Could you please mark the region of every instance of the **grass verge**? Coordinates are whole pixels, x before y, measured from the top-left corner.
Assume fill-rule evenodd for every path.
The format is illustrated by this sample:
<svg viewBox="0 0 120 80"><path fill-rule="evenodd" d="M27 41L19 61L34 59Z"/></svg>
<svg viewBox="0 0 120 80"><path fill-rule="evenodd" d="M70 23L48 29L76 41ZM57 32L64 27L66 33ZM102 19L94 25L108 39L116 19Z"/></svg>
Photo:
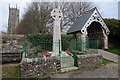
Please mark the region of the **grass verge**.
<svg viewBox="0 0 120 80"><path fill-rule="evenodd" d="M110 48L107 50L106 51L116 54L120 56L120 48Z"/></svg>
<svg viewBox="0 0 120 80"><path fill-rule="evenodd" d="M103 58L102 60L102 64L107 65L105 64L113 63L117 63L110 60Z"/></svg>
<svg viewBox="0 0 120 80"><path fill-rule="evenodd" d="M2 77L5 78L20 78L20 72L21 74L20 70L21 66L20 68L20 64L4 64L2 67Z"/></svg>

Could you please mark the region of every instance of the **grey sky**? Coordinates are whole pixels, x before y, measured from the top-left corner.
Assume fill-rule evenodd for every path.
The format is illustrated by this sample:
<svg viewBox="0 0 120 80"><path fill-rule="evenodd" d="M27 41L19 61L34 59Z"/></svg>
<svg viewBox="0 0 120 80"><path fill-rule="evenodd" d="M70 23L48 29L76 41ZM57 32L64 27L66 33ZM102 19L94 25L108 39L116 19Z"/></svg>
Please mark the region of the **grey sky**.
<svg viewBox="0 0 120 80"><path fill-rule="evenodd" d="M118 19L120 19L120 2L119 0L118 7Z"/></svg>
<svg viewBox="0 0 120 80"><path fill-rule="evenodd" d="M28 3L32 1L30 0L2 0L0 3L0 12L1 10L0 15L0 31L6 31L7 29L8 22L8 18L9 14L8 16L9 10L9 4L11 4L11 7L15 7L16 3L17 4L19 9L20 9L20 19L21 17L21 16L24 12L25 7L26 9L26 3ZM118 0L102 0L98 2L98 0L90 0L88 1L92 1L95 6L97 7L103 18L114 18L118 19ZM71 0L69 1L73 1L75 0ZM83 1L85 0L81 0Z"/></svg>
<svg viewBox="0 0 120 80"><path fill-rule="evenodd" d="M116 18L117 20L118 16L118 2L95 2L94 4L96 5L99 11L104 18Z"/></svg>

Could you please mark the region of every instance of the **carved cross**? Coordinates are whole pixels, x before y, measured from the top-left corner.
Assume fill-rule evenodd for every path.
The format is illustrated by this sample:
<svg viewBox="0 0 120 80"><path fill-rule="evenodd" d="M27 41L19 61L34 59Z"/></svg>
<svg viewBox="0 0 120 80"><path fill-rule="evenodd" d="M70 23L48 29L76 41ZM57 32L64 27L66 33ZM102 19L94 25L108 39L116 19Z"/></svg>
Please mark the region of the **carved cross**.
<svg viewBox="0 0 120 80"><path fill-rule="evenodd" d="M51 14L52 18L56 20L60 20L62 18L63 14L61 11L62 10L60 10L56 8L57 9L53 9L51 12Z"/></svg>
<svg viewBox="0 0 120 80"><path fill-rule="evenodd" d="M61 49L61 30L60 25L61 19L63 15L63 13L61 12L62 11L56 8L52 10L51 13L52 18L56 21L54 21L53 32L53 52L52 56L56 56L60 55Z"/></svg>

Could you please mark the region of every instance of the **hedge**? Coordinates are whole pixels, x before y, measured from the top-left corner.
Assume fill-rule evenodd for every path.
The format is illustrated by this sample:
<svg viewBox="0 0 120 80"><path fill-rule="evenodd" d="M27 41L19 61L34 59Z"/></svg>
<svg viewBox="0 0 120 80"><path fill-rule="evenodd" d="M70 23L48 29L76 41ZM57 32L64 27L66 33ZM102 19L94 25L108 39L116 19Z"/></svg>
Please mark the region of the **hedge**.
<svg viewBox="0 0 120 80"><path fill-rule="evenodd" d="M32 49L28 51L32 57L33 55L34 57L34 53L36 56L39 52L40 53L47 51L52 51L53 39L53 35L51 34L30 34L26 36L27 44L27 49ZM65 51L69 49L70 45L71 42L69 41L71 41L75 38L73 36L63 35L61 35L61 40L62 50Z"/></svg>

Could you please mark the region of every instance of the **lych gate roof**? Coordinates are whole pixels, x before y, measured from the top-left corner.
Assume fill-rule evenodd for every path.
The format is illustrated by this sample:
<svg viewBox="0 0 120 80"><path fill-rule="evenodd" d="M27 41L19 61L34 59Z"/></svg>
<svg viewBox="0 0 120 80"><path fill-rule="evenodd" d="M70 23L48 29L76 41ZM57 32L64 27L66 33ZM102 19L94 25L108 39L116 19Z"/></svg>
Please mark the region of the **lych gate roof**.
<svg viewBox="0 0 120 80"><path fill-rule="evenodd" d="M102 19L101 15L99 14L98 10L96 9L96 7L86 12L86 13L76 19L72 26L70 27L70 29L67 31L67 34L72 34L72 33L81 32L81 30L83 30L83 28L87 22L93 14L94 12L96 10L98 14L98 16ZM102 26L104 28L107 34L109 34L109 30L103 20L101 21L103 25ZM89 26L88 24L87 26ZM100 22L100 21L97 21ZM95 21L93 20L93 21ZM95 17L95 16L94 16ZM88 23L89 24L89 23ZM104 26L103 26L104 25Z"/></svg>
<svg viewBox="0 0 120 80"><path fill-rule="evenodd" d="M83 27L92 14L94 12L95 8L94 8L90 10L83 15L77 18L75 22L74 23L67 32L67 34L80 31Z"/></svg>

